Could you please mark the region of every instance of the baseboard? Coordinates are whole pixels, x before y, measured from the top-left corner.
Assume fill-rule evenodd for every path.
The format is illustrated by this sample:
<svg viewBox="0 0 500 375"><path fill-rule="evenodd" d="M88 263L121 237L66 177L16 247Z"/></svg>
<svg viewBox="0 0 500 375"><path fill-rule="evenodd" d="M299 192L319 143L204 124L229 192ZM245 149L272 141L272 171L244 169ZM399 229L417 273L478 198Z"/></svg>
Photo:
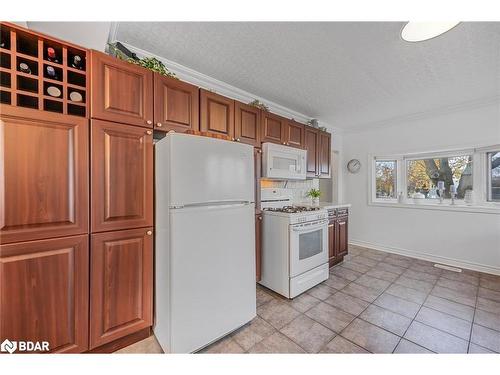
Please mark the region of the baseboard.
<svg viewBox="0 0 500 375"><path fill-rule="evenodd" d="M369 248L390 253L406 256L414 258L461 268L496 275L500 275L500 267L495 267L446 257L439 256L431 254L418 252L411 250L393 247L359 240L351 239L348 243L351 245Z"/></svg>

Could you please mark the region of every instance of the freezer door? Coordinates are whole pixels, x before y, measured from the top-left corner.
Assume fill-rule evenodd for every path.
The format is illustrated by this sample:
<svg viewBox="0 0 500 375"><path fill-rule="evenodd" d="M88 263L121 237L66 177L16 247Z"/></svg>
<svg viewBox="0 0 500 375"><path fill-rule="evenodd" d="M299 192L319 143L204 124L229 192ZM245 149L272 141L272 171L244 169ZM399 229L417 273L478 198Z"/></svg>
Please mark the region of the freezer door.
<svg viewBox="0 0 500 375"><path fill-rule="evenodd" d="M240 205L205 207L194 207L170 210L171 298L171 351L175 353L183 353L196 351L252 320L256 315L255 250L254 204ZM161 294L161 289L168 286L156 285L157 291Z"/></svg>
<svg viewBox="0 0 500 375"><path fill-rule="evenodd" d="M156 144L157 151L156 168L169 168L169 177L165 182L169 184L169 200L170 206L186 205L211 202L219 202L254 201L254 171L253 146L206 137L174 133L168 135L161 141Z"/></svg>

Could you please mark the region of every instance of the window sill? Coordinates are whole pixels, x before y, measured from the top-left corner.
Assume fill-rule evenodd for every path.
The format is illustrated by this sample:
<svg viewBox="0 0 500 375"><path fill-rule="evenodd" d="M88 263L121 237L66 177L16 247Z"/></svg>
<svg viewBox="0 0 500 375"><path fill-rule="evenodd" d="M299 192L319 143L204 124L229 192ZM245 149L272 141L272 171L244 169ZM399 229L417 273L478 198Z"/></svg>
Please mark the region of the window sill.
<svg viewBox="0 0 500 375"><path fill-rule="evenodd" d="M456 203L455 205L451 205L448 200L441 204L437 203L416 203L410 202L400 203L396 201L391 201L375 201L369 202L370 207L371 206L397 208L419 209L430 210L451 211L460 212L469 212L493 214L500 214L500 205L495 204L487 205L489 204L481 205L467 205L463 203Z"/></svg>

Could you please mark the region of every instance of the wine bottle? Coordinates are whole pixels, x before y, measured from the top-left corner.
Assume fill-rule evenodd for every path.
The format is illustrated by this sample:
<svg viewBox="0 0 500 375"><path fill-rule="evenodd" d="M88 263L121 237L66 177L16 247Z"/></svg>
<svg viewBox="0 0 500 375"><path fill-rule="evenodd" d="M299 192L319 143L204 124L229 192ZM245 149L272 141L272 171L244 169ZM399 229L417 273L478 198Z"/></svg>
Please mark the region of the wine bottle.
<svg viewBox="0 0 500 375"><path fill-rule="evenodd" d="M52 96L57 98L61 96L61 91L58 87L51 85L49 85L46 90L48 95Z"/></svg>
<svg viewBox="0 0 500 375"><path fill-rule="evenodd" d="M51 66L47 66L46 69L47 74L50 79L54 79L57 80L58 78L55 69Z"/></svg>
<svg viewBox="0 0 500 375"><path fill-rule="evenodd" d="M82 64L82 58L78 55L73 56L72 67L82 70L83 69Z"/></svg>
<svg viewBox="0 0 500 375"><path fill-rule="evenodd" d="M47 60L52 62L59 63L59 61L58 59L55 51L54 48L50 47L48 47L47 50Z"/></svg>
<svg viewBox="0 0 500 375"><path fill-rule="evenodd" d="M29 64L24 63L20 63L19 65L20 71L27 74L31 74L31 70L29 66L27 65Z"/></svg>

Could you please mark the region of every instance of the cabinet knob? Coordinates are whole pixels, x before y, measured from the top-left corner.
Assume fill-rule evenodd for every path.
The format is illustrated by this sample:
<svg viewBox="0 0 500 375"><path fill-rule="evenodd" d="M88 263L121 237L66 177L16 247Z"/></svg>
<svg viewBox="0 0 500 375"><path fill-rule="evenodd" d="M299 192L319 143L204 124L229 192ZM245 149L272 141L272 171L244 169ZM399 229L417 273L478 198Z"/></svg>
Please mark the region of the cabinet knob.
<svg viewBox="0 0 500 375"><path fill-rule="evenodd" d="M284 145L286 145L286 142L281 143Z"/></svg>
<svg viewBox="0 0 500 375"><path fill-rule="evenodd" d="M262 220L262 216L260 216L259 215L258 220Z"/></svg>
<svg viewBox="0 0 500 375"><path fill-rule="evenodd" d="M262 153L262 150L260 149L257 150L258 153Z"/></svg>
<svg viewBox="0 0 500 375"><path fill-rule="evenodd" d="M146 122L149 126L150 124L151 126L152 122L151 120L147 120Z"/></svg>
<svg viewBox="0 0 500 375"><path fill-rule="evenodd" d="M240 138L236 138L236 141L239 142L240 142Z"/></svg>
<svg viewBox="0 0 500 375"><path fill-rule="evenodd" d="M162 123L160 122L159 121L156 125L158 126L156 127L162 127Z"/></svg>
<svg viewBox="0 0 500 375"><path fill-rule="evenodd" d="M150 230L149 230L145 233L148 235L152 235L152 231Z"/></svg>
<svg viewBox="0 0 500 375"><path fill-rule="evenodd" d="M148 130L146 132L147 135L151 135L152 133L152 131Z"/></svg>

